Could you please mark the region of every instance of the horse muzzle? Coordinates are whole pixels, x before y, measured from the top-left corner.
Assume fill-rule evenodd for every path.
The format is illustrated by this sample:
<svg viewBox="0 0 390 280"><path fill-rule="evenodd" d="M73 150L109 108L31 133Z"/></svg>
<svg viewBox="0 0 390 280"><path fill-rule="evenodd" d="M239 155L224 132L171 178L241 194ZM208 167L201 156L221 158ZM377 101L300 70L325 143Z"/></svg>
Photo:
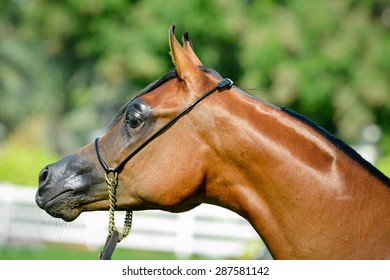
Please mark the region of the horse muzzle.
<svg viewBox="0 0 390 280"><path fill-rule="evenodd" d="M104 178L100 178L94 164L84 160L76 154L67 156L55 163L48 165L42 169L39 175L39 185L35 199L38 206L43 209L52 216L57 218L61 218L66 221L71 221L77 218L81 211L80 206L100 199L100 197L92 196L91 185L99 185L100 182L104 182Z"/></svg>

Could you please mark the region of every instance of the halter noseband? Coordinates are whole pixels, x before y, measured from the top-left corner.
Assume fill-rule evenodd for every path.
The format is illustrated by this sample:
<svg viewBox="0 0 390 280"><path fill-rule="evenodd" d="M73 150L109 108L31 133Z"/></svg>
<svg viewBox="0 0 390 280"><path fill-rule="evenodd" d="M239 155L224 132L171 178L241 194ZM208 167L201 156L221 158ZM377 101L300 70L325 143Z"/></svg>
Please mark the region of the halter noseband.
<svg viewBox="0 0 390 280"><path fill-rule="evenodd" d="M209 90L180 112L148 138L139 146L133 151L121 162L114 168L109 168L103 159L99 151L98 144L99 138L96 138L94 143L97 157L99 162L106 174L105 178L108 188L110 205L109 218L109 233L103 249L98 259L110 259L117 244L119 242L129 234L131 228L132 218L132 211L127 209L126 213L125 220L122 232L117 229L115 225L114 215L116 199L115 197L115 193L118 181L118 174L123 168L129 160L135 156L140 151L151 142L168 129L179 119L190 111L200 102L205 98L214 92L221 89L230 88L233 84L233 80L226 78L219 82L216 86Z"/></svg>

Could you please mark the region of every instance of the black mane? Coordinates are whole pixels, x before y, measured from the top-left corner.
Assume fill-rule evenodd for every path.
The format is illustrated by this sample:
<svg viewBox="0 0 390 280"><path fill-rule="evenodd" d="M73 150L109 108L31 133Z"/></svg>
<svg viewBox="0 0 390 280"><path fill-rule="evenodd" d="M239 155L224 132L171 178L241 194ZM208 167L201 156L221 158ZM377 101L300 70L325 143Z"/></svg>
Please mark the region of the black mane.
<svg viewBox="0 0 390 280"><path fill-rule="evenodd" d="M284 107L279 108L287 114L292 117L297 119L315 130L319 133L339 149L352 159L358 163L364 168L371 174L377 178L386 185L390 187L390 179L380 171L367 161L358 153L344 142L327 131L309 119L302 115L294 111L288 109Z"/></svg>

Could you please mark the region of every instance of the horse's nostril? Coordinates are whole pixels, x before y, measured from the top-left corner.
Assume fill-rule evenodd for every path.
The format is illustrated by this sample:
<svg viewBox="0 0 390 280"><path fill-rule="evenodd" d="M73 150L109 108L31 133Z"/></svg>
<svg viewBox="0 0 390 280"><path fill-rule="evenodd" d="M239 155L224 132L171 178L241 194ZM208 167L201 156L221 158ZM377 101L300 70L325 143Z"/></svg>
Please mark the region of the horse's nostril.
<svg viewBox="0 0 390 280"><path fill-rule="evenodd" d="M48 180L49 174L49 169L46 165L46 167L42 169L39 175L39 186L41 186L45 185L46 181Z"/></svg>

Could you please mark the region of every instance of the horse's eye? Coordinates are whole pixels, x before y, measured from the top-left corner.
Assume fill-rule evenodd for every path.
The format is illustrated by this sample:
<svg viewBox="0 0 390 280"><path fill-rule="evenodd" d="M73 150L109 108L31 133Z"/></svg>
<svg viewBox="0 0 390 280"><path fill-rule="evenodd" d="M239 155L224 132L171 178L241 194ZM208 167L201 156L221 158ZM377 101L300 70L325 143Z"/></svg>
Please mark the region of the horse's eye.
<svg viewBox="0 0 390 280"><path fill-rule="evenodd" d="M142 118L139 114L135 113L130 113L130 114L126 120L125 122L128 123L131 128L135 128L139 127L142 123Z"/></svg>

